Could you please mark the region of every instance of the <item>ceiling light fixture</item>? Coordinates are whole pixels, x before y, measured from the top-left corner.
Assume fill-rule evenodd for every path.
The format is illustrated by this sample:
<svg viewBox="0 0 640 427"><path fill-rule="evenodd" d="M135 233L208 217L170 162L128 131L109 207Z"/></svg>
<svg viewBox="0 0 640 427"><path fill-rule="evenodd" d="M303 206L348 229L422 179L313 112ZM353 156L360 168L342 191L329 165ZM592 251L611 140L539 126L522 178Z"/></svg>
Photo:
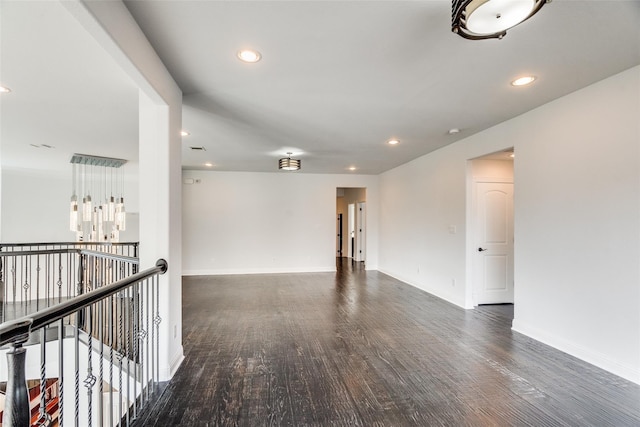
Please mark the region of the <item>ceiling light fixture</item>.
<svg viewBox="0 0 640 427"><path fill-rule="evenodd" d="M123 195L124 185L124 174L122 166L128 161L122 159L110 158L80 154L74 154L70 161L72 165L72 195L70 201L70 230L76 233L76 241L105 242L118 242L120 232L126 230L126 214Z"/></svg>
<svg viewBox="0 0 640 427"><path fill-rule="evenodd" d="M187 131L183 130L180 132L181 136L188 136L191 134Z"/></svg>
<svg viewBox="0 0 640 427"><path fill-rule="evenodd" d="M292 152L287 152L288 157L279 159L279 170L295 171L300 169L301 167L301 160L297 159L293 159L291 158Z"/></svg>
<svg viewBox="0 0 640 427"><path fill-rule="evenodd" d="M356 169L356 167L354 166L352 166L348 168L350 171L355 171Z"/></svg>
<svg viewBox="0 0 640 427"><path fill-rule="evenodd" d="M512 86L524 86L530 84L534 81L536 80L536 76L525 76L514 80L511 83Z"/></svg>
<svg viewBox="0 0 640 427"><path fill-rule="evenodd" d="M255 63L261 60L261 55L258 51L247 49L243 50L242 50L237 53L237 57L242 61L246 63Z"/></svg>
<svg viewBox="0 0 640 427"><path fill-rule="evenodd" d="M11 92L11 89L7 87L3 86L0 86L0 93L7 93Z"/></svg>
<svg viewBox="0 0 640 427"><path fill-rule="evenodd" d="M448 134L452 135L456 134L460 132L460 129L456 128L451 128L450 130L449 128Z"/></svg>
<svg viewBox="0 0 640 427"><path fill-rule="evenodd" d="M494 38L502 39L506 35L506 31L528 19L538 12L548 0L452 0L452 31L464 38L475 40Z"/></svg>
<svg viewBox="0 0 640 427"><path fill-rule="evenodd" d="M204 164L206 167L211 167L214 165L210 162L208 162Z"/></svg>
<svg viewBox="0 0 640 427"><path fill-rule="evenodd" d="M400 141L396 139L392 139L388 141L388 144L391 145L395 145L399 144Z"/></svg>

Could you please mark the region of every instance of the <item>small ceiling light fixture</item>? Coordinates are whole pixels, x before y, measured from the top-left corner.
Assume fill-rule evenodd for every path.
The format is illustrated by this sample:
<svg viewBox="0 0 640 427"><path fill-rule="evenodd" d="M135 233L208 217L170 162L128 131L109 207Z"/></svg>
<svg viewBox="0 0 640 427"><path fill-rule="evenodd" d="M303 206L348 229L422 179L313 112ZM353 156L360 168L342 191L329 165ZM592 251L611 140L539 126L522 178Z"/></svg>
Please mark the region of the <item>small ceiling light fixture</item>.
<svg viewBox="0 0 640 427"><path fill-rule="evenodd" d="M456 128L452 128L448 130L448 134L451 135L452 135L456 134L460 132L460 129Z"/></svg>
<svg viewBox="0 0 640 427"><path fill-rule="evenodd" d="M535 76L523 76L512 81L511 84L513 86L523 86L528 85L535 81L537 77Z"/></svg>
<svg viewBox="0 0 640 427"><path fill-rule="evenodd" d="M7 87L3 86L0 86L0 93L7 93L11 92L11 89Z"/></svg>
<svg viewBox="0 0 640 427"><path fill-rule="evenodd" d="M348 169L351 171L355 171L356 169L356 167L354 166L350 166Z"/></svg>
<svg viewBox="0 0 640 427"><path fill-rule="evenodd" d="M392 139L386 142L390 145L395 145L399 144L400 141L396 139Z"/></svg>
<svg viewBox="0 0 640 427"><path fill-rule="evenodd" d="M191 134L188 131L184 130L183 130L180 132L181 136L188 136Z"/></svg>
<svg viewBox="0 0 640 427"><path fill-rule="evenodd" d="M249 49L243 49L245 50L241 50L237 53L237 57L242 61L246 63L255 63L261 60L261 54L257 51Z"/></svg>
<svg viewBox="0 0 640 427"><path fill-rule="evenodd" d="M452 31L464 38L475 40L494 38L502 39L506 35L506 31L528 19L538 12L546 2L551 0L452 0Z"/></svg>
<svg viewBox="0 0 640 427"><path fill-rule="evenodd" d="M211 167L214 165L210 162L206 162L204 165L207 167Z"/></svg>
<svg viewBox="0 0 640 427"><path fill-rule="evenodd" d="M279 159L279 170L295 171L300 169L301 167L301 160L297 159L293 159L291 158L292 152L287 152L288 157Z"/></svg>

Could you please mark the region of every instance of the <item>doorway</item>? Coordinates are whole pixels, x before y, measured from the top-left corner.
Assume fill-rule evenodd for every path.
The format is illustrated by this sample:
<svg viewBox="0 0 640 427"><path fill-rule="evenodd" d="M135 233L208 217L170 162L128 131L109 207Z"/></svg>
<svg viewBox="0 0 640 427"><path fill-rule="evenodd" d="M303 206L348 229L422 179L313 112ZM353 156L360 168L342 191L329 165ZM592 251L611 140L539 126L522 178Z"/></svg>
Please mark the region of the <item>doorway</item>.
<svg viewBox="0 0 640 427"><path fill-rule="evenodd" d="M468 239L471 275L472 305L514 303L514 212L513 208L514 190L513 168L514 158L513 150L510 149L471 160L469 171L471 198Z"/></svg>
<svg viewBox="0 0 640 427"><path fill-rule="evenodd" d="M338 187L336 194L336 214L338 231L336 233L336 257L345 257L350 258L355 262L365 262L366 256L366 188L354 188Z"/></svg>

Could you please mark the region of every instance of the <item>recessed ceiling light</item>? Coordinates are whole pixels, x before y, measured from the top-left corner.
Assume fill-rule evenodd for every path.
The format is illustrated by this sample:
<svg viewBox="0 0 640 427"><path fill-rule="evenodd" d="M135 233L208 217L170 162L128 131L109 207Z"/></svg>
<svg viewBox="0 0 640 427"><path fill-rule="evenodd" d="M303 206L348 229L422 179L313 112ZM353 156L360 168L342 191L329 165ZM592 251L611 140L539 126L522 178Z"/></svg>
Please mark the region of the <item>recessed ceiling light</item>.
<svg viewBox="0 0 640 427"><path fill-rule="evenodd" d="M392 145L396 145L399 144L400 141L396 139L392 139L388 141L388 144Z"/></svg>
<svg viewBox="0 0 640 427"><path fill-rule="evenodd" d="M237 55L240 60L247 63L255 63L261 60L261 55L258 51L247 49L238 52Z"/></svg>
<svg viewBox="0 0 640 427"><path fill-rule="evenodd" d="M350 166L348 169L351 171L355 171L356 169L356 167L354 166Z"/></svg>
<svg viewBox="0 0 640 427"><path fill-rule="evenodd" d="M208 162L204 164L206 167L211 167L214 165L210 162Z"/></svg>
<svg viewBox="0 0 640 427"><path fill-rule="evenodd" d="M187 131L183 130L180 132L181 136L188 136L191 134Z"/></svg>
<svg viewBox="0 0 640 427"><path fill-rule="evenodd" d="M450 130L449 128L448 134L452 135L455 134L459 133L460 131L460 129L456 128L451 128Z"/></svg>
<svg viewBox="0 0 640 427"><path fill-rule="evenodd" d="M523 76L511 82L512 87L513 86L524 86L530 84L537 79L536 78L535 76Z"/></svg>
<svg viewBox="0 0 640 427"><path fill-rule="evenodd" d="M11 88L10 90L9 88L4 86L0 86L0 93L7 93L11 92Z"/></svg>
<svg viewBox="0 0 640 427"><path fill-rule="evenodd" d="M515 154L513 152L509 154L510 159L511 158L515 158Z"/></svg>

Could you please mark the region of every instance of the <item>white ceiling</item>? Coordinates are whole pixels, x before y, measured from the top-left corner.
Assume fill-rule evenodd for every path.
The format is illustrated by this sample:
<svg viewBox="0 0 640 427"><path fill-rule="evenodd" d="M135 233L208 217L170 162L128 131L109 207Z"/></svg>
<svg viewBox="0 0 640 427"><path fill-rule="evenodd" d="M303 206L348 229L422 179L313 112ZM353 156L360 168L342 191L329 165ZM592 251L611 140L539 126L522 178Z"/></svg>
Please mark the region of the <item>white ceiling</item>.
<svg viewBox="0 0 640 427"><path fill-rule="evenodd" d="M74 152L120 158L137 162L138 116L138 92L129 79L60 3L53 1L11 1L1 0L0 5L0 84L8 86L13 92L0 95L1 157L3 167L64 171L70 174L69 160ZM47 150L42 144L56 147Z"/></svg>
<svg viewBox="0 0 640 427"><path fill-rule="evenodd" d="M192 134L183 139L183 168L204 169L204 162L213 162L213 170L277 171L277 159L289 151L303 160L302 173L356 173L377 174L640 63L640 1L556 1L545 5L531 20L509 31L503 40L468 41L450 32L450 1L124 1L184 93L183 126ZM66 169L72 152L137 159L137 91L118 68L57 2L14 2L2 0L0 83L12 87L13 93L0 95L2 122L2 166L55 167L60 161ZM264 57L258 64L244 64L235 57L237 50L248 47L259 50ZM508 82L523 74L535 74L539 79L529 88L512 88ZM393 136L402 142L393 147L384 143ZM52 144L56 149L33 148L31 144ZM189 146L205 146L205 152L190 151ZM453 127L462 129L456 136L446 132Z"/></svg>

